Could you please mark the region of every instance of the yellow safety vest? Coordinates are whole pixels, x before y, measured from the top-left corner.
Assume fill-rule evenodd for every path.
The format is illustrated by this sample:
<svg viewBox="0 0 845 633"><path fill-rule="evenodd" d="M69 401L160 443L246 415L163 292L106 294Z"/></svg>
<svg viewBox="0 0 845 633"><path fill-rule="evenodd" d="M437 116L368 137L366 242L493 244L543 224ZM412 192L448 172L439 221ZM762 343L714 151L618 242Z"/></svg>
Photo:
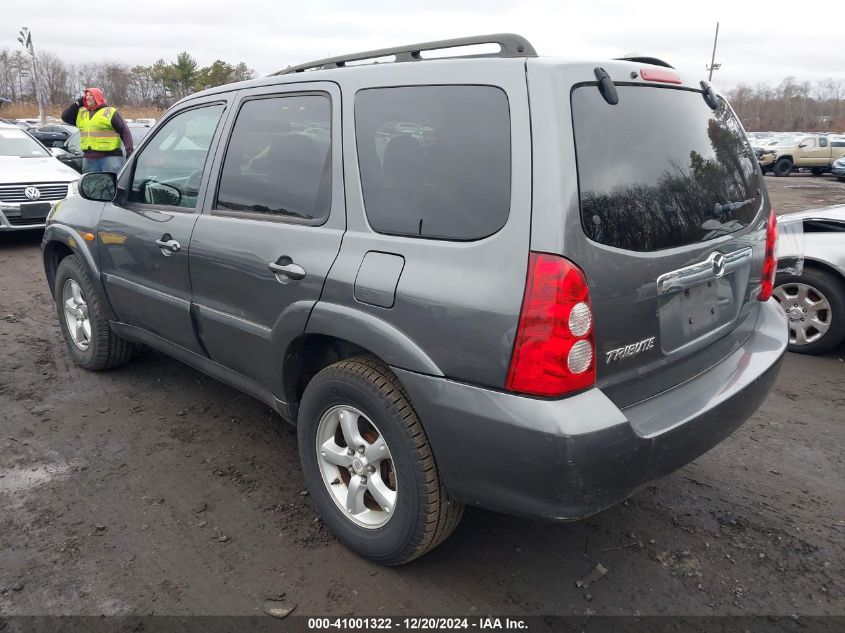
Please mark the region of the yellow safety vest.
<svg viewBox="0 0 845 633"><path fill-rule="evenodd" d="M121 145L120 135L114 130L111 121L117 109L110 107L104 107L91 114L86 108L82 107L78 111L76 123L81 135L80 146L83 151L109 152L119 149Z"/></svg>

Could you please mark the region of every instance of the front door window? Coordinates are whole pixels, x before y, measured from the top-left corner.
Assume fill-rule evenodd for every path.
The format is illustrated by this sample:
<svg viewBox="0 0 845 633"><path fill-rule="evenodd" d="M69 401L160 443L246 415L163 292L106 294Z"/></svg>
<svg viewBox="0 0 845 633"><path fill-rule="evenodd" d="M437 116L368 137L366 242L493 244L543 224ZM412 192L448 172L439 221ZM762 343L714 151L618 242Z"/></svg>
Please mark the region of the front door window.
<svg viewBox="0 0 845 633"><path fill-rule="evenodd" d="M181 112L173 117L156 133L154 138L145 146L135 162L134 172L128 202L191 209L196 208L200 185L208 152L215 131L224 109L222 103Z"/></svg>

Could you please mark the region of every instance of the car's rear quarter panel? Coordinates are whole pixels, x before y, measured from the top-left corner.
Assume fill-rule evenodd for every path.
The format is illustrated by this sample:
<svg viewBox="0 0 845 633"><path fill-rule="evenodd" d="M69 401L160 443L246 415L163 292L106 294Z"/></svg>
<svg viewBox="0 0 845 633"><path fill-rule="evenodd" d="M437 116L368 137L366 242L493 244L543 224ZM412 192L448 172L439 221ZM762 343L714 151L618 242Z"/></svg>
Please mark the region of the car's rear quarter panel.
<svg viewBox="0 0 845 633"><path fill-rule="evenodd" d="M354 319L354 313L378 319L399 331L432 360L442 374L462 381L500 388L504 387L523 295L527 265L531 210L531 135L524 60L468 60L394 64L362 72L353 68L343 70L343 135L348 227L337 261L331 269L320 304L336 304L353 310L348 319ZM365 213L356 147L354 110L356 93L361 89L377 87L444 84L497 86L507 94L510 112L512 160L510 214L503 228L487 238L465 242L380 235L370 228ZM375 306L355 298L355 282L367 252L394 254L404 259L392 308ZM363 318L355 343L372 350L378 332L367 328Z"/></svg>

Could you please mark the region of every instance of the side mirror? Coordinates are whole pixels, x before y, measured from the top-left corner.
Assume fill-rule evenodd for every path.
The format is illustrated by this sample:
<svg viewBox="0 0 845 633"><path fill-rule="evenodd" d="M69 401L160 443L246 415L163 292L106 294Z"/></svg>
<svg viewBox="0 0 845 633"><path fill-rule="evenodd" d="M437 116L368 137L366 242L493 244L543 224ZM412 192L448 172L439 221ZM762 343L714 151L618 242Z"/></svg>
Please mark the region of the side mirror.
<svg viewBox="0 0 845 633"><path fill-rule="evenodd" d="M50 154L55 157L60 159L69 154L63 148L57 147L50 147L49 150Z"/></svg>
<svg viewBox="0 0 845 633"><path fill-rule="evenodd" d="M80 194L83 198L94 201L110 202L114 199L116 191L116 174L108 172L85 173L80 181L79 189Z"/></svg>
<svg viewBox="0 0 845 633"><path fill-rule="evenodd" d="M804 148L808 146L809 145L805 143L801 143L800 145L799 143L799 148Z"/></svg>

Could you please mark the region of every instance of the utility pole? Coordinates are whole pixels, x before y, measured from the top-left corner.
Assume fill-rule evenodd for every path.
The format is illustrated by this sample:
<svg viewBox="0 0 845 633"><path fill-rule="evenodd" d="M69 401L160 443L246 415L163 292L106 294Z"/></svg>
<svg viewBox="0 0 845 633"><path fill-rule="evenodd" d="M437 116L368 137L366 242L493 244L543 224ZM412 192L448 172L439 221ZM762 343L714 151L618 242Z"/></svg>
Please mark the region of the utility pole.
<svg viewBox="0 0 845 633"><path fill-rule="evenodd" d="M709 76L708 81L712 83L712 76L714 70L718 70L721 66L721 64L715 64L715 57L718 38L719 26L719 22L717 22L713 48L710 66L706 68L709 70Z"/></svg>
<svg viewBox="0 0 845 633"><path fill-rule="evenodd" d="M34 90L39 112L39 118L42 125L45 123L45 118L41 93L38 77L36 59L31 33L27 27L23 27L20 31L17 39L30 55L32 63L33 83Z"/></svg>

